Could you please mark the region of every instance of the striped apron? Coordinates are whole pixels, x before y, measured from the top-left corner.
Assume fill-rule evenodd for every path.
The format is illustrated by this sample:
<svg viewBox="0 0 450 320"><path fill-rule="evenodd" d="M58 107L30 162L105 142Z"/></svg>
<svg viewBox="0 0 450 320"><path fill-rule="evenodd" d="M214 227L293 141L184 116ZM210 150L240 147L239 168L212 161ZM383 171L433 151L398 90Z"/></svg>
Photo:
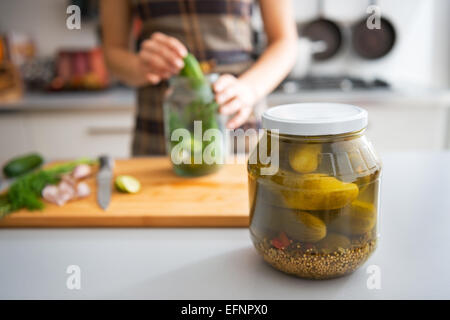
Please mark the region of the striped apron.
<svg viewBox="0 0 450 320"><path fill-rule="evenodd" d="M148 39L152 33L158 31L178 39L201 61L210 62L213 67L211 72L228 73L238 76L250 67L254 61L251 56L252 50L252 31L250 22L253 4L253 0L132 0L132 8L142 21L142 29L140 40ZM133 155L161 155L166 153L166 146L164 134L163 109L163 100L169 83L165 81L157 85L149 85L138 89L137 96L137 110L132 150ZM254 114L244 127L255 127L263 106L261 103L255 110Z"/></svg>

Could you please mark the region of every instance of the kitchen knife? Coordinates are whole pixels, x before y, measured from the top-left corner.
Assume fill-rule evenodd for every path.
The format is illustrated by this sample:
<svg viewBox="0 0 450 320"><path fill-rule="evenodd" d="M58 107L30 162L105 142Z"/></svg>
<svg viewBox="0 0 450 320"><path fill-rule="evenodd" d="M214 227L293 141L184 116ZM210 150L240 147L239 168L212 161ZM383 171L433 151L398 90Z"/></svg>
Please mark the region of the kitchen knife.
<svg viewBox="0 0 450 320"><path fill-rule="evenodd" d="M99 160L100 166L99 171L97 175L97 202L102 209L106 210L109 205L111 197L112 182L113 174L114 161L111 157L107 156L100 156Z"/></svg>

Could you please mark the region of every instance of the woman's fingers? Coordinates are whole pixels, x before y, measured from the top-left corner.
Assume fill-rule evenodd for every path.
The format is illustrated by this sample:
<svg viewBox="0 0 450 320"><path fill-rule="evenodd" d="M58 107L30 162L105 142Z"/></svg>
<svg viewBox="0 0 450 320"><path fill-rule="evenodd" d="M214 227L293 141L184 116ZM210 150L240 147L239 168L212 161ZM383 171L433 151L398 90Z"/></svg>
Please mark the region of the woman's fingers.
<svg viewBox="0 0 450 320"><path fill-rule="evenodd" d="M251 113L255 101L250 87L243 82L242 82L232 75L227 74L222 76L214 83L213 88L216 94L216 102L220 105L219 110L220 113L226 115L234 115L232 119L227 122L227 128L234 129L245 123Z"/></svg>
<svg viewBox="0 0 450 320"><path fill-rule="evenodd" d="M161 81L161 77L159 75L151 73L147 73L149 74L146 74L146 79L152 84L157 84Z"/></svg>
<svg viewBox="0 0 450 320"><path fill-rule="evenodd" d="M222 76L214 83L213 88L216 94L215 98L217 103L221 106L221 112L229 108L230 107L225 107L226 104L231 102L238 94L238 86L236 86L237 80L234 76L227 74ZM231 105L235 105L234 101Z"/></svg>
<svg viewBox="0 0 450 320"><path fill-rule="evenodd" d="M172 51L179 57L177 58L184 58L187 54L188 52L185 46L177 39L173 37L171 37L159 32L156 32L152 34L152 39L164 46L165 46Z"/></svg>
<svg viewBox="0 0 450 320"><path fill-rule="evenodd" d="M225 104L237 96L238 92L238 87L233 84L227 86L226 89L216 94L216 101L219 105L223 105Z"/></svg>
<svg viewBox="0 0 450 320"><path fill-rule="evenodd" d="M225 74L225 75L220 76L218 80L213 84L213 88L216 93L216 94L220 94L223 91L230 85L235 82L236 82L237 79L233 76L229 74Z"/></svg>
<svg viewBox="0 0 450 320"><path fill-rule="evenodd" d="M142 45L142 49L148 51L152 54L156 55L162 58L170 69L173 74L177 73L181 70L184 65L183 60L170 50L154 41L145 41Z"/></svg>
<svg viewBox="0 0 450 320"><path fill-rule="evenodd" d="M178 74L180 70L184 67L183 57L187 55L187 50L183 44L175 38L165 35L159 32L155 32L150 39L146 40L142 43L140 53L139 51L139 56L145 69L147 80L153 84L159 83L162 79L168 79L173 75Z"/></svg>
<svg viewBox="0 0 450 320"><path fill-rule="evenodd" d="M241 108L232 119L228 121L227 126L227 128L232 129L238 128L240 126L246 122L252 111L252 109L250 108Z"/></svg>
<svg viewBox="0 0 450 320"><path fill-rule="evenodd" d="M230 115L236 112L242 107L242 103L239 99L235 98L225 104L221 106L220 105L219 112L222 114L226 115Z"/></svg>
<svg viewBox="0 0 450 320"><path fill-rule="evenodd" d="M171 68L172 68L162 57L149 51L145 49L144 49L139 52L139 56L142 61L147 65L151 72L156 73L162 76L162 75L167 74L172 72Z"/></svg>

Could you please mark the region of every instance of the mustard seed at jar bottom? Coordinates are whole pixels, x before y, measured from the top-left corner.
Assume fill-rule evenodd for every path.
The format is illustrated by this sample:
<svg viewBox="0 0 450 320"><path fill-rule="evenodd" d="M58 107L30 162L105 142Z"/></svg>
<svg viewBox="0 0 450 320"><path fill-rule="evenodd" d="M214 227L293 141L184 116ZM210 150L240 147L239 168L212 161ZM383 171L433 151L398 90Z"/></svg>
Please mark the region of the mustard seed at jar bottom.
<svg viewBox="0 0 450 320"><path fill-rule="evenodd" d="M363 264L376 248L381 164L372 147L364 135L364 130L367 124L367 112L355 106L338 104L313 104L287 105L271 108L263 116L263 126L266 131L268 139L259 141L271 141L267 146L267 154L271 154L274 141L278 141L278 172L269 175L264 169L269 165L260 160L260 149L264 146L258 145L249 159L248 167L250 208L250 228L251 238L256 249L269 264L284 272L305 278L316 279L333 278L351 273Z"/></svg>

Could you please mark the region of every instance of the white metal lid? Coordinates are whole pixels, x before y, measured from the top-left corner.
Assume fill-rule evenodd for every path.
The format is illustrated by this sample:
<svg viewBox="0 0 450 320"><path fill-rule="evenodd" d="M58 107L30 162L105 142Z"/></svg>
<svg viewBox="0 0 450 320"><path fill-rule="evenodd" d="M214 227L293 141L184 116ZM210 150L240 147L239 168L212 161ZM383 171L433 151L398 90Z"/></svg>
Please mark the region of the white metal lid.
<svg viewBox="0 0 450 320"><path fill-rule="evenodd" d="M368 115L367 111L359 107L347 104L329 103L300 103L296 104L290 104L273 107L265 111L262 117L262 124L263 128L271 130L278 129L280 134L298 135L302 135L306 136L311 135L327 135L348 133L363 130L367 125L368 119Z"/></svg>

